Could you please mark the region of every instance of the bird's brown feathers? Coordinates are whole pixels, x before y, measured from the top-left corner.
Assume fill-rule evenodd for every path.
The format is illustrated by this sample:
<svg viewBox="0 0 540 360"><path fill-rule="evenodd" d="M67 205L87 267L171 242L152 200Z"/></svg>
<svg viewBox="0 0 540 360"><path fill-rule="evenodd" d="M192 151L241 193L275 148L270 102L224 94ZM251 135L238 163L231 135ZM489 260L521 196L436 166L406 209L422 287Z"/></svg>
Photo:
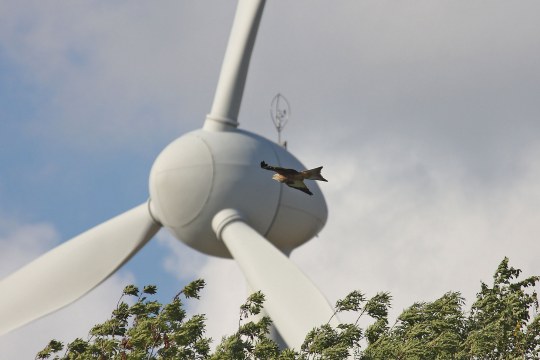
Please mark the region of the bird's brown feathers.
<svg viewBox="0 0 540 360"><path fill-rule="evenodd" d="M309 180L328 181L321 175L322 166L314 169L306 170L300 172L294 169L271 166L262 161L260 164L261 168L271 171L277 172L272 178L277 181L284 183L290 187L301 191L310 195L314 195L305 184L304 180L308 179Z"/></svg>

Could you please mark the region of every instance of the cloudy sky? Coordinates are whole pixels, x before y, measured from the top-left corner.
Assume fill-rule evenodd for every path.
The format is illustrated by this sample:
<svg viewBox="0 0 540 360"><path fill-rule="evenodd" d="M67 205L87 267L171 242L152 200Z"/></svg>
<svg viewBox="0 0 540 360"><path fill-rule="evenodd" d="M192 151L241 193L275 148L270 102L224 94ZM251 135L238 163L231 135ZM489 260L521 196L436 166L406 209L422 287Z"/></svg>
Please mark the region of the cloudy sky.
<svg viewBox="0 0 540 360"><path fill-rule="evenodd" d="M292 103L292 115L284 133L290 150L307 166L323 165L328 182L321 185L329 207L329 219L321 235L293 252L292 258L333 302L355 288L372 295L379 291L390 291L394 298L394 315L417 300L432 300L450 290L461 291L468 300L473 299L481 280L487 282L504 255L527 275L540 274L540 159L540 2L495 0L401 1L299 1L272 0L266 7L252 61L239 121L243 128L273 139L277 138L268 113L271 98L279 91ZM89 2L0 0L0 276L4 276L47 250L89 228L148 199L148 171L161 149L182 133L200 128L211 104L235 7L235 1L97 1ZM67 340L85 336L90 326L107 318L125 284L158 284L162 301L168 301L186 282L203 276L208 284L200 303L191 305L191 311L209 314L209 335L217 339L235 328L237 309L245 295L244 280L233 261L204 257L162 231L121 270L79 302L0 338L0 350L8 358L30 358L52 338Z"/></svg>

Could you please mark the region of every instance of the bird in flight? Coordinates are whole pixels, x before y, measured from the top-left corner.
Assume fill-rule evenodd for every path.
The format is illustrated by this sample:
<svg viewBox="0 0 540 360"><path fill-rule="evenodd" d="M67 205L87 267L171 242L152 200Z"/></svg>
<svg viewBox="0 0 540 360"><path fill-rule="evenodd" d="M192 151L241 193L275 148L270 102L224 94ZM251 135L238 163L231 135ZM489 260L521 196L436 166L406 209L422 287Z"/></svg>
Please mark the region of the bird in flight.
<svg viewBox="0 0 540 360"><path fill-rule="evenodd" d="M272 179L285 184L292 188L299 190L310 195L314 195L313 194L304 183L304 179L324 181L327 182L327 181L321 174L322 166L309 170L299 171L292 169L271 166L266 163L263 160L260 164L261 168L272 171L277 173L273 175Z"/></svg>

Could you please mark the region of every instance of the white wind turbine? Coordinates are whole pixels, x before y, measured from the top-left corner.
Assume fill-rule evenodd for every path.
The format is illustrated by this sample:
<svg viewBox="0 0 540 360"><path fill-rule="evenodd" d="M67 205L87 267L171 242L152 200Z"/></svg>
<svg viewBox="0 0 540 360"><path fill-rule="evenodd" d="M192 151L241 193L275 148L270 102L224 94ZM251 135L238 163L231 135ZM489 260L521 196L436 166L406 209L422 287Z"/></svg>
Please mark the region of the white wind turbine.
<svg viewBox="0 0 540 360"><path fill-rule="evenodd" d="M149 179L150 196L148 201L81 234L50 251L0 281L0 335L68 305L95 287L116 271L152 238L162 226L192 248L210 255L232 258L239 264L251 289L260 290L266 295L265 310L271 317L278 331L289 347L299 348L310 328L327 322L333 314L333 309L315 285L289 260L288 255L294 248L306 242L321 230L327 220L327 207L321 191L316 184L310 184L313 197L286 187L272 180L268 172L258 167L261 160L293 168L305 168L296 158L281 146L255 134L238 129L237 119L251 55L265 0L239 0L211 111L207 116L202 129L185 134L171 143L159 154L152 167Z"/></svg>

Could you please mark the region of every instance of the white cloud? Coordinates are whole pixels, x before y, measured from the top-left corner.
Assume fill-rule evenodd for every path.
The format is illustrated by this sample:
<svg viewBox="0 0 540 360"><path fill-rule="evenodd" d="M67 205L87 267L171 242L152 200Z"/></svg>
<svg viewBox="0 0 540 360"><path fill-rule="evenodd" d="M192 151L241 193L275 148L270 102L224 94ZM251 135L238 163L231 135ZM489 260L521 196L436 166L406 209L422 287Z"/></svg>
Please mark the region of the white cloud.
<svg viewBox="0 0 540 360"><path fill-rule="evenodd" d="M522 172L514 174L512 181L482 189L474 182L471 175L443 163L429 162L428 158L416 158L407 151L393 153L392 157L382 154L367 155L361 152L353 155L345 155L337 161L320 154L322 163L332 164L326 172L330 181L325 191L330 207L330 219L321 236L292 253L292 258L302 265L333 301L356 287L373 295L376 291L390 291L394 297L394 316L413 302L431 300L450 290L460 291L471 302L479 289L480 279L490 284L492 275L503 256L508 256L513 266L523 269L526 275L539 274L540 270L535 256L540 250L538 241L540 209L538 153L537 149L528 153L522 160ZM332 181L335 173L338 181Z"/></svg>
<svg viewBox="0 0 540 360"><path fill-rule="evenodd" d="M208 259L208 257L184 244L172 236L168 231L164 230L158 234L155 240L167 249L167 254L163 260L163 268L178 279L192 279L197 274L198 270L204 266Z"/></svg>
<svg viewBox="0 0 540 360"><path fill-rule="evenodd" d="M51 248L58 240L58 235L55 229L51 224L45 223L27 224L21 225L14 221L8 221L4 220L0 222L0 278L14 271L42 253Z"/></svg>

